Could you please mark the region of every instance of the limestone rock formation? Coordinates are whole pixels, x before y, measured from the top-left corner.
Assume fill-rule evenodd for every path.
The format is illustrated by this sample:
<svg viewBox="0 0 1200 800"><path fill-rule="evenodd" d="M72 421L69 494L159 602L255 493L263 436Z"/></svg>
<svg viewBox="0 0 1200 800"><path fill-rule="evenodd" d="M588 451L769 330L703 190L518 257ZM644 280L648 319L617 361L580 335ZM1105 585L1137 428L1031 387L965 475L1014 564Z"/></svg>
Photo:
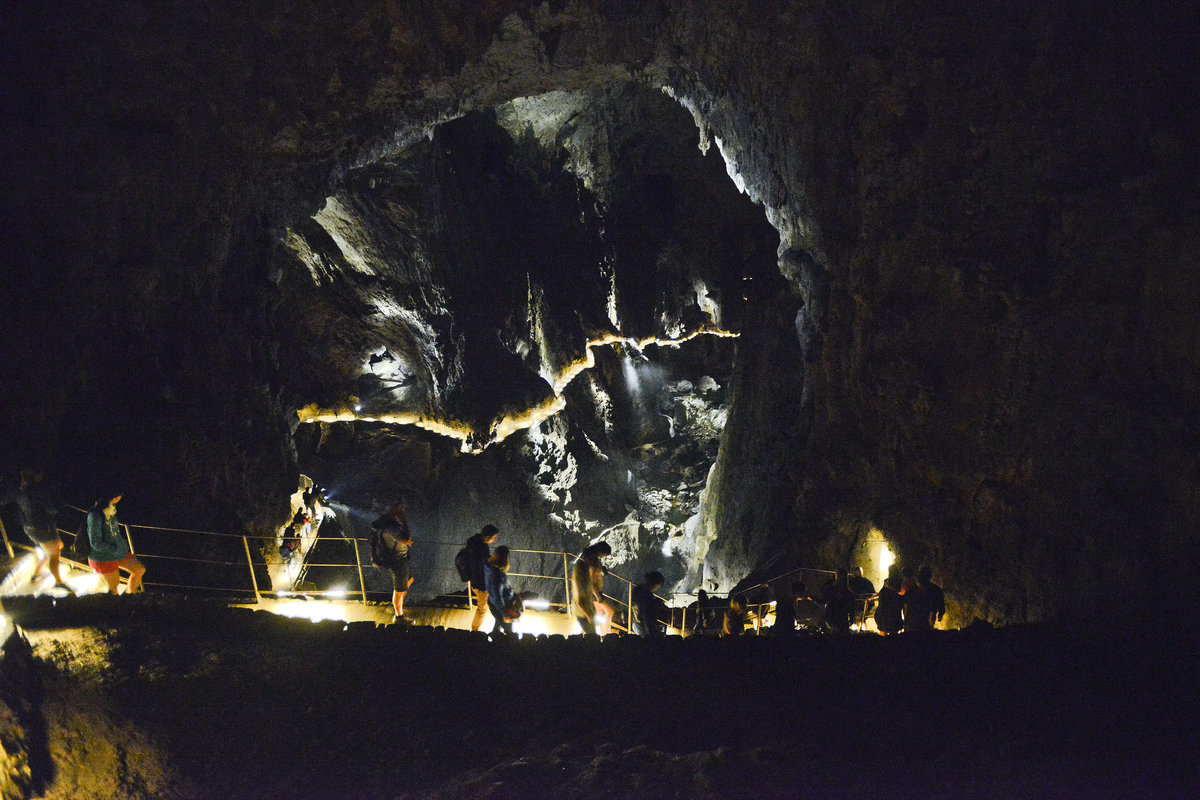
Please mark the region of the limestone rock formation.
<svg viewBox="0 0 1200 800"><path fill-rule="evenodd" d="M629 572L663 565L682 589L707 581L721 592L797 565L835 567L878 530L905 564L932 563L960 618L1008 622L1091 613L1196 573L1200 431L1191 403L1200 387L1196 60L1189 36L1200 12L1189 2L1114 9L1026 2L990 6L923 3L532 2L364 4L282 2L263 7L131 1L99 9L5 8L1 271L5 459L43 462L80 502L113 483L125 489L130 513L163 522L269 533L284 522L301 467L364 513L406 486L428 535L456 541L493 514L521 540L569 550L606 532L627 542ZM674 349L640 343L705 328L739 333L737 340L703 336Z"/></svg>

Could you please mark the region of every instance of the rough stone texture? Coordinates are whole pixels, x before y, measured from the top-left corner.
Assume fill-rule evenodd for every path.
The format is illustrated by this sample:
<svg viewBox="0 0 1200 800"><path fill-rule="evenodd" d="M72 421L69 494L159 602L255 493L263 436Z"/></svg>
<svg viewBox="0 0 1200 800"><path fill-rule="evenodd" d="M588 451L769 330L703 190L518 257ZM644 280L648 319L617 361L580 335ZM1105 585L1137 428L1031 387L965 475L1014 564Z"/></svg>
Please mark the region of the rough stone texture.
<svg viewBox="0 0 1200 800"><path fill-rule="evenodd" d="M127 3L49 14L28 3L5 7L2 208L4 457L28 461L36 453L84 497L108 482L135 488L147 516L270 529L281 522L298 472L290 438L293 411L357 375L337 354L371 349L353 327L314 328L312 307L290 305L284 241L364 176L469 122L463 116L550 91L620 94L630 82L671 89L779 234L781 287L762 290L760 312L739 345L724 441L699 516L722 555L711 571L724 589L745 569L841 558L874 526L882 530L906 562L930 561L951 591L958 617L1012 621L1106 611L1111 595L1137 599L1161 579L1180 586L1197 572L1198 427L1191 403L1200 382L1200 238L1197 227L1195 4L1167 3L1113 10L1089 4L679 3L491 2L469 8L436 3ZM439 392L461 386L463 414L488 416L471 401L487 383L468 354L428 372ZM566 147L565 163L588 163L598 197L617 203L622 156L605 163ZM463 338L460 352L491 353L493 343ZM341 302L309 291L307 304Z"/></svg>
<svg viewBox="0 0 1200 800"><path fill-rule="evenodd" d="M734 797L854 798L883 796L952 798L1194 796L1197 783L1194 719L1180 710L1180 698L1194 696L1198 682L1194 661L1177 648L1170 628L1094 631L1022 625L884 638L872 635L663 639L547 637L495 641L467 631L295 619L214 604L149 595L129 598L87 597L10 606L34 647L21 666L46 687L29 722L41 725L53 759L53 779L38 798L187 800L232 797L469 799L654 797L707 800ZM897 718L920 721L921 736L883 736Z"/></svg>
<svg viewBox="0 0 1200 800"><path fill-rule="evenodd" d="M34 784L31 764L35 762L41 767L46 760L40 757L39 746L44 745L44 727L37 724L35 706L41 696L41 686L33 671L33 657L27 641L16 635L6 623L7 635L0 653L0 796L6 800L17 800L29 796Z"/></svg>

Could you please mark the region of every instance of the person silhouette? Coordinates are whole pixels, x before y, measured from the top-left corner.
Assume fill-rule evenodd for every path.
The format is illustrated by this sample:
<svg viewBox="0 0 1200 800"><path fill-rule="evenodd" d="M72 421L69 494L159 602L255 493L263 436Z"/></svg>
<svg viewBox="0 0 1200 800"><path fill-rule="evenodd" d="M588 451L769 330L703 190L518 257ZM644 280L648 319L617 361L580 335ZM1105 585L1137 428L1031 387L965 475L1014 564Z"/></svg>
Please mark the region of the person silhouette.
<svg viewBox="0 0 1200 800"><path fill-rule="evenodd" d="M634 634L645 637L660 637L665 635L665 621L668 615L666 603L655 594L663 586L664 578L661 572L651 571L645 575L643 582L633 587L632 591L631 628Z"/></svg>
<svg viewBox="0 0 1200 800"><path fill-rule="evenodd" d="M612 554L611 547L606 541L601 541L588 546L577 559L573 568L573 609L584 636L607 633L609 621L613 610L602 598L604 575L607 571L602 560Z"/></svg>
<svg viewBox="0 0 1200 800"><path fill-rule="evenodd" d="M932 581L932 569L927 565L923 565L918 569L916 588L905 596L905 631L924 632L933 630L938 622L944 617L946 609L943 589Z"/></svg>

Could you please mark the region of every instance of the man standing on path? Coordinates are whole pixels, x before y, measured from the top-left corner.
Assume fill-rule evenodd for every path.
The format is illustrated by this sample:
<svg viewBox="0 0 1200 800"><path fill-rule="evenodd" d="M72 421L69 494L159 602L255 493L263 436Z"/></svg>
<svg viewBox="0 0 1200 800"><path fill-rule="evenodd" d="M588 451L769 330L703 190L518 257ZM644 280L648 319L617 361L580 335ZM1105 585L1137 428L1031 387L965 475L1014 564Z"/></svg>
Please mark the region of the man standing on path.
<svg viewBox="0 0 1200 800"><path fill-rule="evenodd" d="M387 512L372 523L373 555L377 548L384 557L385 565L392 575L393 585L393 605L395 613L394 622L407 626L412 622L404 616L404 602L405 596L414 579L411 575L409 565L409 551L412 541L404 509L404 503L402 499L390 505Z"/></svg>
<svg viewBox="0 0 1200 800"><path fill-rule="evenodd" d="M488 523L476 534L470 537L465 546L469 562L469 582L475 605L471 627L471 631L479 631L488 609L488 593L486 585L484 568L491 556L491 546L498 537L498 527Z"/></svg>

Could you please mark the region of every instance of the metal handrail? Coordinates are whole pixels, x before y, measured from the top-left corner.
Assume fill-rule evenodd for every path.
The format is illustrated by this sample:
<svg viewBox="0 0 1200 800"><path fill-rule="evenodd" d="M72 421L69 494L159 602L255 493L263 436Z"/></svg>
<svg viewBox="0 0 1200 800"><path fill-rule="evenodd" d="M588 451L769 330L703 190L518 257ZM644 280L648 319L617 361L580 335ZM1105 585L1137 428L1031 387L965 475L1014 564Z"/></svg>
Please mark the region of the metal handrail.
<svg viewBox="0 0 1200 800"><path fill-rule="evenodd" d="M135 552L131 529L169 532L242 539L246 555L246 564L250 578L250 588L224 585L214 586L147 581L143 584L155 588L253 593L256 601L265 596L285 596L292 593L308 596L329 596L334 590L307 590L279 589L265 590L259 586L249 543L250 539L279 541L280 535L261 536L138 524L120 523L124 527L131 553ZM564 600L560 602L552 599L546 601L549 606L569 613L572 607L573 576L571 566L576 554L561 551L510 549L511 555L562 556L563 571L562 575L533 572L511 573L513 577L556 581L562 579L564 587ZM601 595L612 604L614 613L609 626L619 631L628 632L632 617L632 581L610 570L606 572L608 576L624 583L626 599L622 600L607 592ZM356 595L366 604L368 596L357 544L369 542L367 538L340 536L321 536L317 534L306 538L310 551L321 539L354 542L355 563L360 579L360 591L335 591L339 597ZM139 552L138 559L171 561L219 566L236 566L241 562ZM39 548L9 541L6 530L0 527L0 535L9 551L14 547L33 552ZM304 567L329 568L351 566L344 563L310 563L305 560ZM91 566L62 555L61 560L85 571ZM77 536L70 531L58 528L59 536ZM467 591L468 608L473 601L472 594ZM66 506L80 513L89 513L74 506ZM444 542L418 540L424 543L451 544Z"/></svg>
<svg viewBox="0 0 1200 800"><path fill-rule="evenodd" d="M250 586L208 586L149 581L144 584L158 588L253 593L257 601L265 596L279 596L291 593L309 596L325 596L336 592L329 590L265 589L259 586L250 540L280 541L280 532L269 535L242 534L129 523L119 523L124 527L131 553L135 552L132 536L132 529L243 539ZM579 556L564 551L509 549L512 555L553 556L562 559L562 573L519 572L509 573L514 577L542 580L563 581L564 601L546 600L550 607L571 613L573 588L572 562ZM354 566L359 573L359 591L335 590L339 596L358 596L363 604L369 600L357 543L369 543L369 538L346 536L325 536L316 533L305 539L309 552L321 540L335 540L354 543L355 563L308 563L306 557L302 567L329 568ZM610 570L607 575L625 584L622 600L609 591L601 595L612 604L614 613L610 625L617 630L628 633L632 620L632 591L634 582ZM211 565L225 567L236 566L242 562L150 553L138 553L137 558ZM460 542L417 539L422 544L461 546ZM73 560L63 554L62 560L83 570L90 570L90 565ZM0 521L0 537L11 553L13 547ZM88 510L71 505L65 507L86 515ZM33 552L38 548L16 543L16 547ZM59 535L76 536L73 532L58 528ZM473 594L466 591L468 609L473 602ZM448 571L452 567L438 567Z"/></svg>

